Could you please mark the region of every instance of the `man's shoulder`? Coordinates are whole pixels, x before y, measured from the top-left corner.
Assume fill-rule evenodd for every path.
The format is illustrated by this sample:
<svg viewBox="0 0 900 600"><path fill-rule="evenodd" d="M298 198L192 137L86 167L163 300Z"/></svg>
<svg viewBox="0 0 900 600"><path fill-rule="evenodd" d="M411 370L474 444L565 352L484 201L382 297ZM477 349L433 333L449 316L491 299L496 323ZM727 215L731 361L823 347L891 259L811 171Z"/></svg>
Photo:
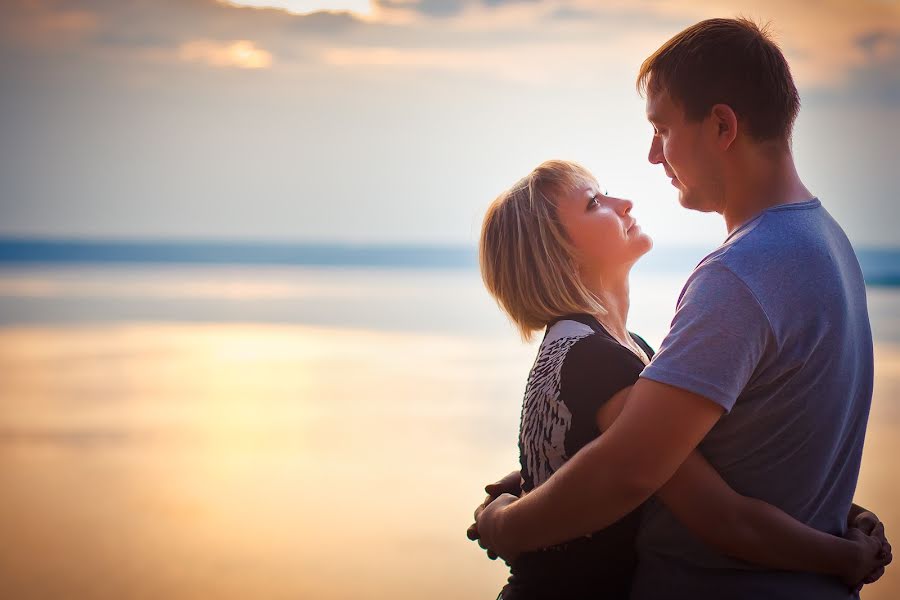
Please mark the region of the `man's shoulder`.
<svg viewBox="0 0 900 600"><path fill-rule="evenodd" d="M710 265L723 268L742 278L749 273L759 273L761 265L768 265L777 261L778 257L790 255L802 241L768 224L765 215L744 228L736 232L717 248L699 262L697 269Z"/></svg>
<svg viewBox="0 0 900 600"><path fill-rule="evenodd" d="M698 267L714 261L725 266L738 277L745 280L756 279L764 281L773 277L780 278L779 273L797 270L806 272L819 267L826 267L835 261L855 257L844 232L828 213L817 198L809 201L772 207L737 229L722 244L701 261Z"/></svg>
<svg viewBox="0 0 900 600"><path fill-rule="evenodd" d="M689 281L703 286L737 284L745 286L760 300L781 288L794 277L828 262L827 249L821 247L821 243L806 231L791 231L771 222L779 221L766 214L743 229L737 232L700 261L694 270Z"/></svg>

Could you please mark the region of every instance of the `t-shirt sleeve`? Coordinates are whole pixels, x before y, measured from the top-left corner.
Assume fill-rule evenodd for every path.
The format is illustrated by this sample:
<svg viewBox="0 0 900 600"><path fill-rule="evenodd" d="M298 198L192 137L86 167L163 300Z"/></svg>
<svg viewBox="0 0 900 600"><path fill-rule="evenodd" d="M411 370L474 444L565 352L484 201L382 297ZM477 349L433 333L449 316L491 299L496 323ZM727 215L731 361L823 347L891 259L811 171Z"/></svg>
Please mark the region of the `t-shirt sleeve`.
<svg viewBox="0 0 900 600"><path fill-rule="evenodd" d="M770 345L775 343L770 323L760 303L744 282L727 267L715 261L696 268L682 292L670 330L650 364L642 372L641 377L667 384L698 394L715 402L729 412L748 383Z"/></svg>

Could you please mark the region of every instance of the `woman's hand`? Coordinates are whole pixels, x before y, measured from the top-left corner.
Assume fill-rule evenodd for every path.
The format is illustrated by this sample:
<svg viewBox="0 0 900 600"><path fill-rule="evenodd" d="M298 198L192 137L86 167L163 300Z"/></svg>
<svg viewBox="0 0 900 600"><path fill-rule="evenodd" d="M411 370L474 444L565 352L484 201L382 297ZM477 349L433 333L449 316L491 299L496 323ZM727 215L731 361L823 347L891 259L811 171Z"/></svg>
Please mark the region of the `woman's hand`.
<svg viewBox="0 0 900 600"><path fill-rule="evenodd" d="M875 539L879 544L878 559L872 569L865 573L865 564L871 557L868 546L860 545L860 565L855 573L849 574L844 578L857 592L866 584L870 584L876 581L884 574L886 566L892 562L892 548L886 537L884 525L875 514L854 504L849 515L846 538L858 542L861 537ZM865 544L872 545L871 540L866 540ZM850 581L855 577L855 581Z"/></svg>

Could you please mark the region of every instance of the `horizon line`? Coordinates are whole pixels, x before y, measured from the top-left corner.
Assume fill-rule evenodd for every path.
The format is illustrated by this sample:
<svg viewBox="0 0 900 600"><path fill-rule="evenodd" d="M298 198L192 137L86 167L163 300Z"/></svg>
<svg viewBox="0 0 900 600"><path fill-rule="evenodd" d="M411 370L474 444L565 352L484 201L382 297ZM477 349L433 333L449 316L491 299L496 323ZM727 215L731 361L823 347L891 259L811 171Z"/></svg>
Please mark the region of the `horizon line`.
<svg viewBox="0 0 900 600"><path fill-rule="evenodd" d="M391 240L294 239L276 238L206 237L118 237L112 236L98 237L34 235L8 235L0 234L0 245L26 244L79 245L112 245L116 244L137 245L173 245L242 246L345 248L421 249L426 248L445 250L453 249L466 250L477 249L477 243L444 241ZM851 243L856 251L900 252L900 244L891 245L881 244L855 244ZM710 247L715 248L715 244L702 244L676 241L663 244L664 246L695 250Z"/></svg>

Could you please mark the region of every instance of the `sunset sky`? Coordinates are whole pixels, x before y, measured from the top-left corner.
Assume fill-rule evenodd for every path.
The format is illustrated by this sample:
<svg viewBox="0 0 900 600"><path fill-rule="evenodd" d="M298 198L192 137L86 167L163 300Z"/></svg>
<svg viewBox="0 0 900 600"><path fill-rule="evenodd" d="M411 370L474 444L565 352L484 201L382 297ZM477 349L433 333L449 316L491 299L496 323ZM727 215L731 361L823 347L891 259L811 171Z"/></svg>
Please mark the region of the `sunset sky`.
<svg viewBox="0 0 900 600"><path fill-rule="evenodd" d="M900 130L900 3L895 0L814 1L756 0L749 2L642 0L248 0L242 3L207 0L1 0L0 11L0 234L100 238L209 238L308 241L475 243L484 207L497 194L545 158L568 158L587 165L612 194L635 199L637 216L658 244L713 243L723 237L724 227L716 216L691 214L677 206L676 194L661 169L646 162L651 130L633 82L641 61L674 33L703 18L744 15L770 24L792 67L803 103L793 145L801 175L858 245L898 245L900 170L896 141Z"/></svg>

